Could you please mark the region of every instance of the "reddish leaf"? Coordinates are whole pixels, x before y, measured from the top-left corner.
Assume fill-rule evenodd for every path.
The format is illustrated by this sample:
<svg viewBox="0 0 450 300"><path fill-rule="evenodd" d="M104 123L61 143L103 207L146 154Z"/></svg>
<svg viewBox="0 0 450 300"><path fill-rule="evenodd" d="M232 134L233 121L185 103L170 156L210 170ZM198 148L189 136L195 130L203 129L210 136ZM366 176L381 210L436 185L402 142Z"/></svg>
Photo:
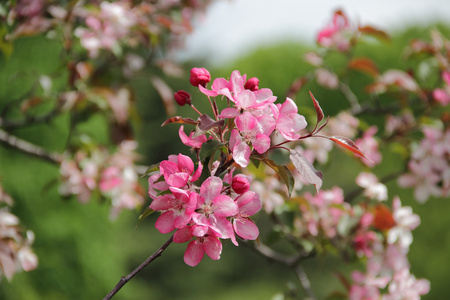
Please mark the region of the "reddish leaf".
<svg viewBox="0 0 450 300"><path fill-rule="evenodd" d="M307 182L315 185L317 191L319 191L322 185L323 181L323 176L321 172L316 170L313 166L303 155L298 152L294 150L290 150L290 159L293 164L297 170L303 178Z"/></svg>
<svg viewBox="0 0 450 300"><path fill-rule="evenodd" d="M173 123L189 124L193 125L197 125L198 123L198 122L190 118L183 118L179 116L175 116L177 117L173 117L166 120L161 126L162 127L168 124Z"/></svg>
<svg viewBox="0 0 450 300"><path fill-rule="evenodd" d="M351 69L363 72L374 77L380 74L377 67L374 62L370 59L361 57L358 58L355 58L350 61L348 67Z"/></svg>
<svg viewBox="0 0 450 300"><path fill-rule="evenodd" d="M339 136L330 136L329 139L341 146L349 150L354 153L363 157L369 160L359 149L353 141L347 138Z"/></svg>
<svg viewBox="0 0 450 300"><path fill-rule="evenodd" d="M359 27L359 31L364 34L367 34L375 37L381 40L383 40L387 42L390 42L390 36L385 32L379 29L375 28L371 26L362 26L364 27Z"/></svg>
<svg viewBox="0 0 450 300"><path fill-rule="evenodd" d="M323 112L320 106L318 101L316 100L311 91L309 91L311 97L313 101L317 116L317 121L316 126L317 128L317 124L324 118L324 116Z"/></svg>
<svg viewBox="0 0 450 300"><path fill-rule="evenodd" d="M382 204L380 204L375 207L375 209L373 222L373 226L378 229L384 231L386 231L393 227L396 224L394 219L392 213L388 207Z"/></svg>

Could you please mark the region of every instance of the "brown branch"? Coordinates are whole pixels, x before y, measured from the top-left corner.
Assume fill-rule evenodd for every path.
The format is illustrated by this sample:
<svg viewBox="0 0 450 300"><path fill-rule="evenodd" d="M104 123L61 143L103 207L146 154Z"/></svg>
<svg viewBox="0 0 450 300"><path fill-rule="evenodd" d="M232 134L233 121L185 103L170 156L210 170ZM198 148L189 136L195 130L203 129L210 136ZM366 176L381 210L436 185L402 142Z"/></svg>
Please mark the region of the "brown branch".
<svg viewBox="0 0 450 300"><path fill-rule="evenodd" d="M57 153L49 152L43 148L10 134L4 130L0 129L0 142L8 146L16 149L22 151L22 152L32 156L37 157L44 160L55 164L59 164L63 158L61 154Z"/></svg>
<svg viewBox="0 0 450 300"><path fill-rule="evenodd" d="M125 277L121 277L121 278L117 284L108 294L108 295L103 298L103 300L107 300L112 298L123 286L155 259L162 255L162 252L172 243L173 239L173 234L161 247L135 269L129 274Z"/></svg>

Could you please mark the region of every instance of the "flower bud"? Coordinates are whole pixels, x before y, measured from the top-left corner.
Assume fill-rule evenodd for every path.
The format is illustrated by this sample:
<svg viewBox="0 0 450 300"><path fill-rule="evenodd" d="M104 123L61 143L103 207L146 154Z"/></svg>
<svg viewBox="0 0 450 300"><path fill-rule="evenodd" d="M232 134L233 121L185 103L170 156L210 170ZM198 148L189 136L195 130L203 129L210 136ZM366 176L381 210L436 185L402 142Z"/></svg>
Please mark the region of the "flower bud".
<svg viewBox="0 0 450 300"><path fill-rule="evenodd" d="M234 191L239 194L242 194L248 191L250 187L250 183L248 179L244 176L242 176L236 175L232 180L231 186Z"/></svg>
<svg viewBox="0 0 450 300"><path fill-rule="evenodd" d="M184 106L186 104L190 104L191 102L191 95L187 92L183 90L177 91L179 92L174 93L174 97L176 101L180 106Z"/></svg>
<svg viewBox="0 0 450 300"><path fill-rule="evenodd" d="M193 86L197 87L200 83L204 88L209 81L210 83L211 77L209 71L204 68L192 68L190 72L191 74L190 78L190 82Z"/></svg>
<svg viewBox="0 0 450 300"><path fill-rule="evenodd" d="M259 79L255 77L253 77L248 79L244 86L244 88L252 91L256 91L260 88L258 86L259 82Z"/></svg>

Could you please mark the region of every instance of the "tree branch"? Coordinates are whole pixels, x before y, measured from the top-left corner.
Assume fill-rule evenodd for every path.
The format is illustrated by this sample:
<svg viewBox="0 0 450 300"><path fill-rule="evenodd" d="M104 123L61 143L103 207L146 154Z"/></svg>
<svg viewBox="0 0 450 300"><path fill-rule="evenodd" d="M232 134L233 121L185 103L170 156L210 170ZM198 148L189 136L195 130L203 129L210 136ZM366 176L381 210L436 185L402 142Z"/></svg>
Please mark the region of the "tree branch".
<svg viewBox="0 0 450 300"><path fill-rule="evenodd" d="M121 278L117 284L108 294L108 295L103 298L103 300L108 300L112 298L121 288L137 274L142 270L149 264L154 260L160 256L161 256L162 252L172 243L173 239L173 234L162 246L134 270L129 274L125 277L121 277Z"/></svg>
<svg viewBox="0 0 450 300"><path fill-rule="evenodd" d="M308 279L307 275L303 269L300 264L298 264L295 269L295 271L300 282L308 297L307 299L315 300L317 299L312 289L309 279Z"/></svg>
<svg viewBox="0 0 450 300"><path fill-rule="evenodd" d="M41 147L24 140L20 139L15 136L10 134L2 129L0 129L0 142L6 145L21 151L32 156L34 156L52 163L57 164L61 162L63 158L61 154L57 153L48 152L48 151Z"/></svg>
<svg viewBox="0 0 450 300"><path fill-rule="evenodd" d="M17 120L10 120L3 118L0 117L0 127L1 127L5 129L14 129L31 125L39 123L47 122L48 121L54 117L59 113L59 108L55 108L46 114L38 116L36 116L28 115L21 119Z"/></svg>

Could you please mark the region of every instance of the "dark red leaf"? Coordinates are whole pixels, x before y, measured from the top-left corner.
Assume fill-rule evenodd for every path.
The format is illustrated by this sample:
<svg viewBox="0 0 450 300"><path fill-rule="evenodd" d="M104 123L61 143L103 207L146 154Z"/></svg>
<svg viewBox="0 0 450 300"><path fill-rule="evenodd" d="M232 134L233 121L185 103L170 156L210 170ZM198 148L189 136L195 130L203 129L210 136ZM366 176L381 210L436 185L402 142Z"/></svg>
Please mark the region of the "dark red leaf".
<svg viewBox="0 0 450 300"><path fill-rule="evenodd" d="M352 152L365 158L369 160L359 149L353 141L345 137L337 136L330 136L329 139L341 146Z"/></svg>
<svg viewBox="0 0 450 300"><path fill-rule="evenodd" d="M317 128L317 125L324 117L323 111L320 106L318 101L316 100L311 91L309 91L311 97L313 101L317 116L317 121L316 126Z"/></svg>

